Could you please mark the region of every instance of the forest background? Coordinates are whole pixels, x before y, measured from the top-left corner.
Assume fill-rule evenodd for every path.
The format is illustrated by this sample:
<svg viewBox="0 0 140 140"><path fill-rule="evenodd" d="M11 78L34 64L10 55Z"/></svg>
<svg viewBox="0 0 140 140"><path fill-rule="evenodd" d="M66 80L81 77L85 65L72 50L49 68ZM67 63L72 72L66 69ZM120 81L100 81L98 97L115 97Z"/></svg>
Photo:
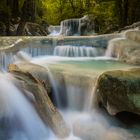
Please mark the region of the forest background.
<svg viewBox="0 0 140 140"><path fill-rule="evenodd" d="M28 22L37 23L40 25L47 25L45 26L54 25L59 25L62 20L74 18L80 18L84 16L85 15L90 15L94 21L96 26L96 32L101 33L105 32L107 30L117 30L138 21L140 21L140 0L1 0L0 3L0 28L4 25L5 25L7 34L8 36L8 32L10 24L15 24L19 22L21 23L24 22Z"/></svg>

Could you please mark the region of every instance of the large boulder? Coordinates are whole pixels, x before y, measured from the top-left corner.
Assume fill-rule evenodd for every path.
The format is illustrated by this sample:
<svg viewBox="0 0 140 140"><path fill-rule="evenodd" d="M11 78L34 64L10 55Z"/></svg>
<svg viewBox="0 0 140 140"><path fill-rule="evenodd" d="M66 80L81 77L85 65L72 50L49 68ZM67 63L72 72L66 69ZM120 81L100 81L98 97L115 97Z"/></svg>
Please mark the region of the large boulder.
<svg viewBox="0 0 140 140"><path fill-rule="evenodd" d="M21 22L18 27L17 30L17 35L25 36L23 35L27 36L25 35L32 36L47 36L48 34L47 30L45 29L43 28L45 27L38 25L40 24L28 22Z"/></svg>
<svg viewBox="0 0 140 140"><path fill-rule="evenodd" d="M132 30L125 32L125 36L126 38L134 41L138 43L140 43L140 30Z"/></svg>
<svg viewBox="0 0 140 140"><path fill-rule="evenodd" d="M9 66L9 70L14 76L18 81L17 83L19 87L20 88L24 90L25 95L34 106L38 112L43 121L49 126L56 135L57 136L63 138L68 136L69 134L69 129L63 118L51 101L49 95L48 97L48 92L47 88L48 84L47 79L47 69L37 65L28 63L29 64L23 63L22 64L12 65Z"/></svg>
<svg viewBox="0 0 140 140"><path fill-rule="evenodd" d="M107 53L105 53L109 56L117 57L119 60L129 63L129 64L140 65L140 54L139 56L140 52L140 31L136 30L132 30L134 31L128 31L125 33L125 37L123 38L116 38L110 41L108 46Z"/></svg>
<svg viewBox="0 0 140 140"><path fill-rule="evenodd" d="M140 115L140 68L132 68L134 69L126 70L121 70L109 71L104 73L99 77L97 85L95 95L96 93L97 101L98 103L103 105L111 115L116 115L117 113L125 111L134 113Z"/></svg>

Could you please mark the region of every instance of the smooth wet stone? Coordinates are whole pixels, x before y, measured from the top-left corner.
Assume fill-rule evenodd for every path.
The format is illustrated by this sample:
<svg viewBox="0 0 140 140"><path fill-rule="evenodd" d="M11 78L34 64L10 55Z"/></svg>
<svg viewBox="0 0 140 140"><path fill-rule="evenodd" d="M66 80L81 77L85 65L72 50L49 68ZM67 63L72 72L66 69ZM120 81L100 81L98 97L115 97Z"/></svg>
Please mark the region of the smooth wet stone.
<svg viewBox="0 0 140 140"><path fill-rule="evenodd" d="M126 71L121 70L109 71L104 73L99 77L96 89L96 93L95 91L98 101L98 103L100 103L106 108L109 113L109 114L114 115L120 112L121 112L125 111L134 113L140 115L140 68L134 68Z"/></svg>
<svg viewBox="0 0 140 140"><path fill-rule="evenodd" d="M47 124L58 137L63 138L69 136L70 131L66 123L61 115L55 107L49 97L47 91L48 88L47 87L48 85L46 81L47 81L47 69L43 68L40 66L32 64L26 64L22 63L24 64L11 65L9 66L9 70L15 77L18 81L18 86L22 89L24 90L25 94L30 101L31 101L38 112L43 121Z"/></svg>
<svg viewBox="0 0 140 140"><path fill-rule="evenodd" d="M125 34L126 38L134 41L140 43L140 30L129 30L131 31L127 31Z"/></svg>
<svg viewBox="0 0 140 140"><path fill-rule="evenodd" d="M134 30L132 31L127 31L124 36L124 38L117 38L110 41L108 47L107 52L106 54L110 56L116 57L121 61L127 62L127 63L136 65L140 65L140 31Z"/></svg>

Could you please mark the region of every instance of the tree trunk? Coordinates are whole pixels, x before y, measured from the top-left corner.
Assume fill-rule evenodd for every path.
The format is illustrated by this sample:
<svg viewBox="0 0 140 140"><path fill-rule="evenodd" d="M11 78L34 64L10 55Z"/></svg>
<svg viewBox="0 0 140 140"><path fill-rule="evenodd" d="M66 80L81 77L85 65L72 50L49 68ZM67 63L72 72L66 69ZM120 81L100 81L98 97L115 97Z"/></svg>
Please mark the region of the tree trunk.
<svg viewBox="0 0 140 140"><path fill-rule="evenodd" d="M12 17L14 17L14 18L19 16L19 5L18 0L14 0L12 4Z"/></svg>
<svg viewBox="0 0 140 140"><path fill-rule="evenodd" d="M128 0L124 0L123 5L123 26L126 26L128 22L128 7L129 3L128 5Z"/></svg>
<svg viewBox="0 0 140 140"><path fill-rule="evenodd" d="M19 25L18 26L16 35L19 36L23 36L24 34L25 27L26 25L26 21L21 21Z"/></svg>

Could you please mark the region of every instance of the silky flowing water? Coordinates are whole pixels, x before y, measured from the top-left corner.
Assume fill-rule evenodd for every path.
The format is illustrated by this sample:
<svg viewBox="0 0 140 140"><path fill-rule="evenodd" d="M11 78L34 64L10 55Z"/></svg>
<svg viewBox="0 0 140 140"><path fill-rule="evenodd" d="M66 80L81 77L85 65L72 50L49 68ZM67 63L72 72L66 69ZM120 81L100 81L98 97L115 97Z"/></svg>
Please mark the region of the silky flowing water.
<svg viewBox="0 0 140 140"><path fill-rule="evenodd" d="M53 93L52 100L59 110L71 129L71 133L69 137L63 140L136 140L135 136L132 130L137 128L133 127L128 128L123 124L114 118L109 116L106 112L97 108L93 105L95 100L94 97L94 88L96 81L97 77L102 73L109 70L122 69L126 69L134 67L134 66L123 63L111 58L105 57L86 57L82 54L81 57L73 57L51 56L45 56L46 53L41 50L41 53L39 53L39 49L35 51L27 51L30 49L27 49L13 57L12 53L9 59L4 53L0 64L4 64L3 71L4 71L9 63L16 63L29 62L37 64L46 68L49 70L49 76L51 84L53 88ZM5 73L1 73L0 76L0 140L62 140L55 137L49 128L44 124L32 105L23 95L22 91L17 87L15 82L13 76ZM24 52L26 52L30 55L30 57ZM74 47L72 51L76 51ZM96 53L97 54L96 50L92 50Z"/></svg>

